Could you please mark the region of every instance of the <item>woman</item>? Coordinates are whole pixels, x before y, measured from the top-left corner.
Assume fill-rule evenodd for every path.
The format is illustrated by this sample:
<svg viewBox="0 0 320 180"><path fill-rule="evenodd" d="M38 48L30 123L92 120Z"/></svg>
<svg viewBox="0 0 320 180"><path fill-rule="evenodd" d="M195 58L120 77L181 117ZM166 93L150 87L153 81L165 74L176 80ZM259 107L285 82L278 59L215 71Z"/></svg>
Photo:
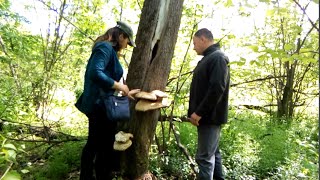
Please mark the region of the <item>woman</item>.
<svg viewBox="0 0 320 180"><path fill-rule="evenodd" d="M129 97L133 99L130 95L128 86L119 82L119 81L123 75L123 70L117 55L122 49L126 48L128 44L135 47L132 30L125 22L117 22L116 26L110 29L103 35L98 37L94 43L92 50L92 52L86 67L84 87L84 91L81 98L77 101L76 105L79 110L87 115L89 122L89 126L88 139L82 153L80 179L83 180L88 180L93 179L93 168L95 168L95 173L96 179L101 179L105 180L112 179L112 171L117 170L118 166L115 164L119 163L117 154L113 149L113 144L115 139L116 129L116 122L108 121L106 114L100 100L100 93L112 94L116 91L121 91L124 96L128 95Z"/></svg>

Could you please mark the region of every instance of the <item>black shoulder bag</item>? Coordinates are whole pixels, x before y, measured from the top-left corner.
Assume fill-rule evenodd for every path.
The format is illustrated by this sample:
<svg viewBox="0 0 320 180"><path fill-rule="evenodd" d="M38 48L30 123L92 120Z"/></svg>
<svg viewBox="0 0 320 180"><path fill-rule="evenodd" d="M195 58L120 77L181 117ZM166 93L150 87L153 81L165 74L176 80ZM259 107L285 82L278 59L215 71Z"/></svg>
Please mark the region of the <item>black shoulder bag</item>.
<svg viewBox="0 0 320 180"><path fill-rule="evenodd" d="M127 121L130 119L130 115L129 98L126 96L120 96L119 93L115 93L110 95L106 94L101 88L100 91L100 95L102 99L106 114L108 120L111 121L115 122L116 121Z"/></svg>

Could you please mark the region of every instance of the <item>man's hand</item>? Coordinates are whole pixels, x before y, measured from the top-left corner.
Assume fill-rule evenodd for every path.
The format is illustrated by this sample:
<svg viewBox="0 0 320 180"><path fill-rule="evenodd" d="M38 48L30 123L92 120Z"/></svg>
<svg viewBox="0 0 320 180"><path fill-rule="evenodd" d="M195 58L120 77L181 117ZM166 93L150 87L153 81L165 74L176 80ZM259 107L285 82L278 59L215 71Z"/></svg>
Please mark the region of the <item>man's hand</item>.
<svg viewBox="0 0 320 180"><path fill-rule="evenodd" d="M198 126L199 126L199 122L201 118L200 116L199 116L195 113L193 113L189 119L189 120L193 125Z"/></svg>
<svg viewBox="0 0 320 180"><path fill-rule="evenodd" d="M133 100L135 100L134 95L141 91L140 89L132 89L134 90L130 90L128 94L128 97Z"/></svg>

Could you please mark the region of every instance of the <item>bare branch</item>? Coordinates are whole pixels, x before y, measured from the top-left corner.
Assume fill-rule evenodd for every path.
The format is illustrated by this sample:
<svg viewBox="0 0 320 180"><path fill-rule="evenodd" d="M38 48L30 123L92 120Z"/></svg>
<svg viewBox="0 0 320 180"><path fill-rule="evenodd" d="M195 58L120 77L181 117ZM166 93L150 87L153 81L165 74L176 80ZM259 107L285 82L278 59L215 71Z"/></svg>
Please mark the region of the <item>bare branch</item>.
<svg viewBox="0 0 320 180"><path fill-rule="evenodd" d="M194 71L190 71L185 73L180 74L180 76L178 76L168 79L167 83L167 87L173 80L178 79L182 76L192 74L193 72Z"/></svg>
<svg viewBox="0 0 320 180"><path fill-rule="evenodd" d="M189 152L188 152L187 148L184 147L180 140L180 138L177 132L176 131L175 127L172 121L168 121L170 122L170 126L172 130L176 140L176 142L178 146L182 151L187 158L189 162L190 166L195 174L197 173L196 168L195 169L196 165L196 164L193 159Z"/></svg>
<svg viewBox="0 0 320 180"><path fill-rule="evenodd" d="M74 27L81 33L87 37L91 40L94 41L94 40L93 38L89 36L78 27L69 20L63 16L62 17L62 18ZM40 2L44 5L48 7L50 11L51 10L55 12L58 13L56 9L54 9L48 5L43 1L41 0L37 0Z"/></svg>
<svg viewBox="0 0 320 180"><path fill-rule="evenodd" d="M299 6L299 7L307 17L312 26L316 29L317 29L318 33L319 31L319 29L316 25L310 18L307 14L305 10L306 9L302 7L297 1L298 0L292 0L296 3L295 4Z"/></svg>
<svg viewBox="0 0 320 180"><path fill-rule="evenodd" d="M270 75L264 78L260 78L252 80L239 83L235 84L231 84L230 87L234 87L239 85L246 84L259 81L263 81L271 79L274 79L286 77L287 76L274 76Z"/></svg>

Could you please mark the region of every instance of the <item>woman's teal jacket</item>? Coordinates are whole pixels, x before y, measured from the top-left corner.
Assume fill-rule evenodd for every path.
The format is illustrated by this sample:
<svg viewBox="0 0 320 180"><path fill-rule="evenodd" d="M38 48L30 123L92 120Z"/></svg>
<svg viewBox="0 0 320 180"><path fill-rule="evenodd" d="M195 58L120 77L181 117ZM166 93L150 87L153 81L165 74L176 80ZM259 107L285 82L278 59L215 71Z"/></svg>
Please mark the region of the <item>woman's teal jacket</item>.
<svg viewBox="0 0 320 180"><path fill-rule="evenodd" d="M113 48L109 42L103 41L104 42L99 42L94 45L92 52L87 64L86 69L84 83L84 89L82 94L75 104L78 109L82 112L87 115L93 112L93 107L100 97L100 89L104 91L107 94L113 94L115 90L111 88L113 87L114 81L119 81L123 74L123 69L120 63L116 52Z"/></svg>

